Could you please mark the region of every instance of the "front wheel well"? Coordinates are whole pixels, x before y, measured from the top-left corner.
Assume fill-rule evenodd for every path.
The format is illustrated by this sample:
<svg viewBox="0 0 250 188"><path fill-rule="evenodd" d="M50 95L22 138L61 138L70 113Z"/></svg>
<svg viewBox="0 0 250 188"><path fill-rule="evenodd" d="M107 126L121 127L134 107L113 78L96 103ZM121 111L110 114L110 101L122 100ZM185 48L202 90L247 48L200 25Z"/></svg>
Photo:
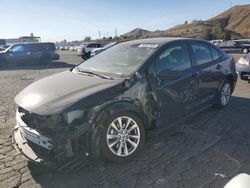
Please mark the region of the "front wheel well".
<svg viewBox="0 0 250 188"><path fill-rule="evenodd" d="M139 107L135 104L131 102L126 101L122 102L118 101L119 102L113 102L115 103L108 104L102 107L102 109L93 117L94 123L97 127L98 125L98 123L102 122L103 119L108 116L113 115L117 113L124 112L129 112L133 113L139 117L143 123L146 129L148 124L146 119L145 119L142 111L140 111Z"/></svg>
<svg viewBox="0 0 250 188"><path fill-rule="evenodd" d="M234 82L234 77L231 75L229 75L226 77L224 83L227 79L228 80L231 86L232 90L233 93L233 89L235 85Z"/></svg>

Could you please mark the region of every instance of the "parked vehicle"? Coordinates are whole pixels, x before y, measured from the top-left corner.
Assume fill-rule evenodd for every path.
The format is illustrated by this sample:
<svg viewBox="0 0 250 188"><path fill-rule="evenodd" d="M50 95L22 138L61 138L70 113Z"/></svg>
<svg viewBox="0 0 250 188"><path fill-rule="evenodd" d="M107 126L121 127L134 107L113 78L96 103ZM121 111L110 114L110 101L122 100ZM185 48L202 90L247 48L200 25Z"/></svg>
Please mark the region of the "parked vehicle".
<svg viewBox="0 0 250 188"><path fill-rule="evenodd" d="M69 50L70 47L68 46L64 46L64 50Z"/></svg>
<svg viewBox="0 0 250 188"><path fill-rule="evenodd" d="M95 43L91 42L90 43L86 43L80 46L80 48L78 48L78 56L80 56L84 59L89 59L87 58L91 57L91 50L95 49L96 48L100 48L103 46L99 43Z"/></svg>
<svg viewBox="0 0 250 188"><path fill-rule="evenodd" d="M230 180L224 187L225 188L249 188L250 182L250 175L244 173L240 173L242 174L239 174Z"/></svg>
<svg viewBox="0 0 250 188"><path fill-rule="evenodd" d="M162 129L169 127L177 120L194 114L213 105L220 109L224 108L228 104L236 83L237 77L233 58L215 46L208 42L200 40L176 38L153 38L126 42L118 44L89 59L72 69L42 79L32 84L19 93L15 99L18 106L16 114L17 123L14 133L14 138L16 145L26 157L36 162L61 160L62 156L67 158L75 155L100 156L114 162L122 162L132 160L143 148L145 141L145 132L153 128Z"/></svg>
<svg viewBox="0 0 250 188"><path fill-rule="evenodd" d="M70 46L69 49L70 51L74 51L74 47L72 46Z"/></svg>
<svg viewBox="0 0 250 188"><path fill-rule="evenodd" d="M5 45L6 45L6 40L4 39L0 39L0 46Z"/></svg>
<svg viewBox="0 0 250 188"><path fill-rule="evenodd" d="M111 42L107 44L100 48L96 48L92 50L91 51L91 57L96 55L101 52L117 44L119 42Z"/></svg>
<svg viewBox="0 0 250 188"><path fill-rule="evenodd" d="M236 69L242 80L249 80L250 78L250 54L249 52L246 56L245 54L245 57L241 57L238 61L236 65Z"/></svg>
<svg viewBox="0 0 250 188"><path fill-rule="evenodd" d="M247 54L250 50L250 42L245 40L231 40L229 41L225 41L219 44L219 47L228 53L242 53Z"/></svg>
<svg viewBox="0 0 250 188"><path fill-rule="evenodd" d="M211 40L210 42L215 45L217 46L224 41L222 40Z"/></svg>
<svg viewBox="0 0 250 188"><path fill-rule="evenodd" d="M59 50L65 50L65 46L61 46L60 45Z"/></svg>
<svg viewBox="0 0 250 188"><path fill-rule="evenodd" d="M54 43L18 43L20 44L15 44L11 46L5 50L0 52L0 63L3 64L10 63L14 63L18 64L21 63L38 61L41 62L48 62L52 60L57 60L59 59L59 55L57 53Z"/></svg>
<svg viewBox="0 0 250 188"><path fill-rule="evenodd" d="M0 47L0 51L3 51L7 49L10 45L1 45Z"/></svg>

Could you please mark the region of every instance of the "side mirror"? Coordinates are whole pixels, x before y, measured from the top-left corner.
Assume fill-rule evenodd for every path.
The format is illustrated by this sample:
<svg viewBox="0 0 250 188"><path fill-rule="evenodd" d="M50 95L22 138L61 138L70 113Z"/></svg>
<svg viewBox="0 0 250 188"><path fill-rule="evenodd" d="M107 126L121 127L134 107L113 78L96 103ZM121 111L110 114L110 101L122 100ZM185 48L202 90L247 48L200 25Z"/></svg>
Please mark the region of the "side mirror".
<svg viewBox="0 0 250 188"><path fill-rule="evenodd" d="M164 71L160 71L158 74L159 79L162 80L175 80L181 77L183 73L180 71L176 71L162 70Z"/></svg>

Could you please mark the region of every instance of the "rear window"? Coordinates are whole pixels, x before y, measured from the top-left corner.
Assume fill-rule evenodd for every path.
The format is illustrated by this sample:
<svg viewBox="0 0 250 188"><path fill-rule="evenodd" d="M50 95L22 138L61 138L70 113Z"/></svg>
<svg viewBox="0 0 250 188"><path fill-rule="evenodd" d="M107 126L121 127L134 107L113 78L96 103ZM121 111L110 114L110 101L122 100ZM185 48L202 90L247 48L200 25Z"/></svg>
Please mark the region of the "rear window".
<svg viewBox="0 0 250 188"><path fill-rule="evenodd" d="M212 57L210 51L208 47L205 43L198 42L194 42L192 43L191 44L191 45L193 52L194 53L197 64L198 65L199 65L211 62L212 61Z"/></svg>
<svg viewBox="0 0 250 188"><path fill-rule="evenodd" d="M44 43L42 44L44 49L47 50L56 50L55 45L52 43Z"/></svg>
<svg viewBox="0 0 250 188"><path fill-rule="evenodd" d="M213 61L218 60L221 56L221 55L218 50L211 46L210 45L211 56L212 54Z"/></svg>

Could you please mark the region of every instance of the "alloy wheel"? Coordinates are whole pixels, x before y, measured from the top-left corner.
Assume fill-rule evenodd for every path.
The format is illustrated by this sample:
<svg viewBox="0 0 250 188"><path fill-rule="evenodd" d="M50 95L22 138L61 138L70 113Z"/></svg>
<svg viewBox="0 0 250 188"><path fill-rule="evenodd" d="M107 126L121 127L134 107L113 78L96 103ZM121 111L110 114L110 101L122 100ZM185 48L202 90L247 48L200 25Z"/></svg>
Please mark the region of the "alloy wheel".
<svg viewBox="0 0 250 188"><path fill-rule="evenodd" d="M121 116L112 121L108 128L106 137L108 146L112 153L120 157L125 157L131 155L137 148L139 144L140 140L140 130L138 124L131 117L125 116Z"/></svg>
<svg viewBox="0 0 250 188"><path fill-rule="evenodd" d="M224 106L226 106L228 103L230 99L231 95L231 87L229 83L225 83L222 88L221 93L221 98L220 96L221 100L221 104Z"/></svg>

